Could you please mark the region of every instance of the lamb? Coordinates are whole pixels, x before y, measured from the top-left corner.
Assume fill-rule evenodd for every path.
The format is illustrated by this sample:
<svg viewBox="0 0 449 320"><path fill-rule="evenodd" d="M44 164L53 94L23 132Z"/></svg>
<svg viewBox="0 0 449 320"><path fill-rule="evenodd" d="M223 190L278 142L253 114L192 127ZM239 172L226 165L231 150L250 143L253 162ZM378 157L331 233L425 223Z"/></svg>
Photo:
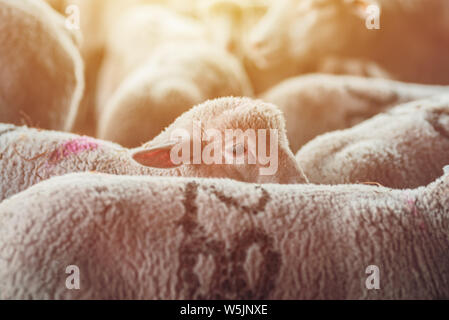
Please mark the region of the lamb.
<svg viewBox="0 0 449 320"><path fill-rule="evenodd" d="M449 62L445 53L449 43L449 26L447 15L449 4L446 0L320 0L282 0L275 1L267 13L251 32L245 54L251 62L248 66L248 71L257 93L264 91L283 79L300 74L314 72L324 72L323 68L328 64L328 59L338 60L339 72L345 72L343 66L349 58L349 73L353 68L353 60L359 60L359 72L363 74L374 65L392 78L401 81L430 84L449 84ZM373 5L380 9L380 22L379 29L369 29L365 26L370 23L371 18L368 14Z"/></svg>
<svg viewBox="0 0 449 320"><path fill-rule="evenodd" d="M388 80L349 76L341 76L317 74L289 78L259 96L263 100L275 104L284 112L287 123L287 133L292 151L296 153L303 145L317 136L326 132L336 130L348 128L396 105L448 92L449 87L411 84Z"/></svg>
<svg viewBox="0 0 449 320"><path fill-rule="evenodd" d="M39 182L48 178L73 172L93 171L119 175L140 175L232 178L247 182L272 183L303 183L307 180L302 174L294 156L288 147L288 143L285 132L285 124L281 112L273 105L245 98L223 98L205 102L197 106L177 119L174 123L150 142L136 149L127 149L113 143L67 133L39 130L7 124L0 124L0 171L2 175L0 186L0 201L13 195ZM180 146L178 133L183 130L190 135L180 143L200 144L204 155L206 146L219 142L220 137L214 136L207 140L195 134L195 128L199 128L206 132L210 128L218 130L225 135L225 129L241 129L241 132L236 131L232 141L220 144L226 148L222 154L245 151L246 157L253 150L248 140L250 136L245 136L247 129L259 130L268 129L276 130L278 137L270 135L266 141L277 149L269 147L268 161L258 155L257 162L207 162L184 161L180 164L173 161L170 153ZM267 168L267 165L275 165L277 170L271 174L261 173L261 168ZM258 144L262 137L256 136L254 143ZM190 148L182 156L187 155Z"/></svg>
<svg viewBox="0 0 449 320"><path fill-rule="evenodd" d="M449 174L426 186L408 191L360 185L322 186L310 185L266 185L246 184L229 180L118 176L83 173L57 177L38 184L0 204L0 280L4 299L307 299L449 299L449 276L447 226L449 222ZM70 279L66 271L67 265L79 269L80 290L70 290L65 285ZM373 266L379 269L379 290L370 290L370 274L365 273Z"/></svg>
<svg viewBox="0 0 449 320"><path fill-rule="evenodd" d="M253 92L248 78L240 62L230 54L209 44L192 44L188 46L181 44L167 44L156 49L151 58L138 70L125 79L106 105L99 118L97 136L102 139L113 141L127 147L135 147L149 140L155 136L178 116L195 105L209 99L228 96L252 96Z"/></svg>
<svg viewBox="0 0 449 320"><path fill-rule="evenodd" d="M41 0L0 0L0 84L0 121L17 124L21 124L21 119L25 119L44 129L63 130L68 131L72 127L83 92L84 85L83 72L83 63L76 43L77 35L64 28L64 19L46 3Z"/></svg>
<svg viewBox="0 0 449 320"><path fill-rule="evenodd" d="M319 136L300 149L296 156L309 180L313 183L328 184L355 183L374 183L394 188L412 188L428 184L441 174L441 169L449 163L449 95L442 95L422 100L414 101L394 108L387 112L376 116L350 129L332 132Z"/></svg>
<svg viewBox="0 0 449 320"><path fill-rule="evenodd" d="M97 114L100 116L111 96L119 86L125 77L134 71L144 63L152 54L155 48L166 43L185 43L190 44L207 42L206 30L200 23L190 18L182 16L163 7L155 5L140 5L132 7L119 16L110 27L106 34L105 58L101 68L98 81Z"/></svg>

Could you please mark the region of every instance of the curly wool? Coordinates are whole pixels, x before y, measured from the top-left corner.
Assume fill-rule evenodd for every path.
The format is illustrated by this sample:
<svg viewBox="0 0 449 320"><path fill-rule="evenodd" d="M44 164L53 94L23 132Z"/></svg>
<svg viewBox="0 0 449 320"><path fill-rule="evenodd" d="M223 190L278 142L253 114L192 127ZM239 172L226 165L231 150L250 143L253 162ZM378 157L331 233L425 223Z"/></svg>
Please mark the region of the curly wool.
<svg viewBox="0 0 449 320"><path fill-rule="evenodd" d="M327 133L316 138L300 149L296 157L312 183L332 184L374 182L393 188L411 188L426 185L441 175L443 167L449 163L449 94L415 101L394 108L387 112L376 116L349 129Z"/></svg>
<svg viewBox="0 0 449 320"><path fill-rule="evenodd" d="M0 204L0 283L4 299L314 299L449 299L449 265L446 258L449 247L446 226L449 222L449 175L445 176L427 186L412 190L399 190L359 185L321 186L309 185L261 185L241 183L229 180L114 176L88 173L67 175L42 182ZM76 265L80 271L80 290L68 290L65 285L67 265ZM367 275L365 271L370 264L380 268L380 290L368 290L366 286Z"/></svg>
<svg viewBox="0 0 449 320"><path fill-rule="evenodd" d="M327 132L349 128L375 115L399 104L440 94L446 93L449 87L412 84L389 80L339 75L315 74L295 77L283 81L260 96L262 100L275 104L283 111L287 122L287 132L291 148L296 153L303 145L317 136Z"/></svg>

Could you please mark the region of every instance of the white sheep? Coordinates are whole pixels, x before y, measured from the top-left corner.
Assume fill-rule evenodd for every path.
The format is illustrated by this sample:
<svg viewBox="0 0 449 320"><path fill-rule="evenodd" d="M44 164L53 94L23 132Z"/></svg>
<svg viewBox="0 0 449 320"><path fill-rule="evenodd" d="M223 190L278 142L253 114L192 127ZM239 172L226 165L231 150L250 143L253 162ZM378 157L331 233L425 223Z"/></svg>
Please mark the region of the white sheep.
<svg viewBox="0 0 449 320"><path fill-rule="evenodd" d="M304 0L281 0L273 2L272 6L251 33L245 52L249 60L248 71L257 93L263 91L285 78L304 73L324 71L328 59L338 59L339 73L345 70L346 59L350 59L348 71L354 70L353 59L360 60L359 72L369 74L372 63L376 64L394 79L410 82L433 84L449 84L449 62L445 53L449 43L449 26L447 15L449 4L446 0ZM369 29L377 10L372 8L380 8L379 29Z"/></svg>
<svg viewBox="0 0 449 320"><path fill-rule="evenodd" d="M79 107L77 116L72 129L73 132L90 135L94 135L96 131L97 89L97 79L104 58L107 33L114 25L120 17L122 13L131 8L140 4L158 2L154 0L51 0L47 0L52 6L66 16L66 21L71 25L70 28L79 28L83 36L80 48L83 59L85 63L85 91Z"/></svg>
<svg viewBox="0 0 449 320"><path fill-rule="evenodd" d="M107 31L115 22L123 11L131 7L144 2L153 2L150 0L47 0L53 7L65 16L66 24L70 29L79 29L82 34L82 40L80 43L80 50L84 61L85 69L85 87L84 94L79 106L77 116L73 125L72 132L90 135L94 135L96 131L96 107L97 79L100 68L103 61L105 41Z"/></svg>
<svg viewBox="0 0 449 320"><path fill-rule="evenodd" d="M0 186L0 201L23 190L36 183L53 176L74 172L94 171L113 174L173 176L212 177L226 177L248 182L299 183L307 181L302 174L293 154L288 147L284 120L279 110L273 105L249 99L223 98L204 103L194 108L180 117L169 127L152 141L137 149L126 149L116 144L67 133L38 130L6 124L0 124L0 171L2 175ZM222 141L222 155L235 152L245 153L248 157L253 150L248 140L242 141L240 137L245 138L246 129L270 129L277 130L277 137L266 134L267 142L277 149L266 147L266 155L257 150L257 160L254 164L250 162L230 164L204 161L206 146ZM197 143L202 146L200 163L194 161L179 163L172 161L171 152L181 145L175 141L180 130L188 132L190 138L182 143ZM223 133L223 137L212 136L207 142L204 135L194 135L196 128L201 128L206 134L208 129L215 129ZM237 139L225 143L226 129L241 129L242 132L235 131ZM271 174L261 173L260 169L269 167L277 170ZM255 136L254 144L259 143L264 137ZM183 156L189 152L193 156L195 151L190 151L190 147Z"/></svg>
<svg viewBox="0 0 449 320"><path fill-rule="evenodd" d="M108 101L125 77L140 67L152 54L155 48L165 43L185 43L189 45L198 42L207 42L206 30L199 22L187 17L182 16L161 6L153 5L138 5L124 11L114 22L107 31L106 36L105 58L101 68L98 81L97 111L100 116Z"/></svg>
<svg viewBox="0 0 449 320"><path fill-rule="evenodd" d="M388 80L350 76L342 76L315 74L287 79L261 95L262 100L273 103L281 109L285 115L287 127L287 134L292 151L296 152L306 143L319 135L330 131L348 128L377 114L399 104L443 93L449 91L449 87L411 84Z"/></svg>
<svg viewBox="0 0 449 320"><path fill-rule="evenodd" d="M380 114L350 129L332 132L319 136L300 149L296 156L310 181L314 183L327 184L356 183L375 183L394 188L411 188L428 184L441 174L442 168L449 163L449 94L411 102L392 109L386 113Z"/></svg>
<svg viewBox="0 0 449 320"><path fill-rule="evenodd" d="M104 82L109 83L120 76L116 74L99 76L103 79L98 86L98 77L104 60L109 67L104 67L102 74L107 73L106 69L117 67L117 58L111 63L111 55L117 54L117 51L111 52L114 48L105 48L110 33L117 29L116 23L123 26L122 19L127 17L126 12L137 6L147 4L163 4L170 8L175 7L181 9L176 0L94 0L46 0L67 17L65 19L71 23L79 23L79 27L82 34L81 51L85 64L85 91L78 110L78 114L74 123L72 131L78 133L89 135L96 135L97 111L101 109L111 92L104 92ZM155 39L148 33L155 28L148 25L142 25L141 21L132 17L130 21L141 24L135 26L141 33L131 40L132 30L127 29L125 33L126 37L120 40L113 39L113 44L130 40L126 49L135 48L135 43L148 44ZM146 33L148 38L144 41L138 38ZM164 28L160 28L155 33L164 32ZM98 90L101 98L97 97ZM168 15L174 16L175 14L169 13ZM142 12L146 11L144 6ZM167 10L162 9L166 14ZM105 60L105 50L107 54Z"/></svg>
<svg viewBox="0 0 449 320"><path fill-rule="evenodd" d="M380 187L357 185L323 186L307 185L264 185L246 184L228 180L117 176L83 173L54 178L38 184L0 204L0 282L4 299L330 299L449 299L449 275L447 226L449 221L449 174L425 187L411 190L397 190ZM376 275L380 289L374 291ZM79 290L72 289L79 282Z"/></svg>
<svg viewBox="0 0 449 320"><path fill-rule="evenodd" d="M135 72L125 79L106 105L99 118L97 134L99 138L116 142L127 147L135 147L149 140L155 136L181 114L197 104L210 99L228 96L251 96L253 92L248 78L240 62L230 54L209 44L167 44L156 49L151 58Z"/></svg>
<svg viewBox="0 0 449 320"><path fill-rule="evenodd" d="M64 19L46 3L41 0L0 0L0 121L5 122L20 124L22 119L42 128L68 131L72 127L83 92L84 85L83 72L83 63L75 42L77 37L64 27Z"/></svg>

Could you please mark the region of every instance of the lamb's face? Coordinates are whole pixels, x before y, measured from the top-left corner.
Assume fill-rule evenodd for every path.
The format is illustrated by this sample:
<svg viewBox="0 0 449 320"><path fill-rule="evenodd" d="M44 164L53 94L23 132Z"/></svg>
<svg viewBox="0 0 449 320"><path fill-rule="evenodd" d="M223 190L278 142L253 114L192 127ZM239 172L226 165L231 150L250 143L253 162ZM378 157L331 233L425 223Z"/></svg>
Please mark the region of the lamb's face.
<svg viewBox="0 0 449 320"><path fill-rule="evenodd" d="M275 3L265 16L251 32L246 51L249 58L261 69L269 68L279 63L286 58L293 58L297 61L305 61L319 50L324 50L329 53L338 48L342 45L340 39L343 33L347 33L352 27L352 22L356 21L360 24L360 28L364 28L363 19L367 6L371 4L372 0L283 0Z"/></svg>
<svg viewBox="0 0 449 320"><path fill-rule="evenodd" d="M274 106L258 101L247 99L233 99L226 98L216 100L202 105L210 108L206 110L194 109L189 120L182 123L176 122L161 135L146 146L136 151L133 156L134 160L145 166L160 168L178 168L183 176L227 178L248 182L261 183L291 183L303 181L296 161L288 146L282 115ZM220 101L224 102L225 107L219 104Z"/></svg>

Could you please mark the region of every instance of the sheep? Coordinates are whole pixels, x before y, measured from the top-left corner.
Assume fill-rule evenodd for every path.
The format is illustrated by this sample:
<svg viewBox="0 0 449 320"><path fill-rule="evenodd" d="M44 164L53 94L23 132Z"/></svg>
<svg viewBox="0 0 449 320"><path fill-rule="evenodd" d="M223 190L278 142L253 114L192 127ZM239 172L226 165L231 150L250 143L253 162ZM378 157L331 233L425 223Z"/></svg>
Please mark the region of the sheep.
<svg viewBox="0 0 449 320"><path fill-rule="evenodd" d="M426 99L414 101L394 108L387 112L376 116L349 129L327 133L316 138L300 149L296 156L310 182L326 184L357 183L374 183L393 188L412 188L428 184L439 176L442 167L449 163L449 95L442 95Z"/></svg>
<svg viewBox="0 0 449 320"><path fill-rule="evenodd" d="M115 8L120 3L124 4L122 0L110 0L106 1L100 0L44 0L60 13L65 16L65 27L71 29L75 30L82 35L79 42L79 49L84 62L84 93L79 105L77 115L70 131L75 133L89 135L95 135L96 129L96 84L98 71L102 62L104 52L104 38L105 26L104 22L108 16L112 21L111 11L117 12L108 8ZM129 0L126 2L130 3L133 1ZM109 6L105 5L109 2Z"/></svg>
<svg viewBox="0 0 449 320"><path fill-rule="evenodd" d="M139 0L97 0L93 1L89 0L61 0L54 5L62 13L66 15L68 20L72 16L78 14L78 19L79 27L83 35L80 50L85 63L85 92L79 107L78 114L71 132L89 135L95 135L96 131L97 115L97 80L104 57L105 53L105 42L107 31L116 21L122 12L135 5L149 1Z"/></svg>
<svg viewBox="0 0 449 320"><path fill-rule="evenodd" d="M207 42L206 30L200 23L190 18L182 16L163 7L155 5L138 5L124 11L110 27L106 34L106 42L104 62L99 73L97 99L97 114L100 116L111 96L119 86L125 77L140 67L152 54L155 48L164 43L184 43L191 44L199 42Z"/></svg>
<svg viewBox="0 0 449 320"><path fill-rule="evenodd" d="M41 0L0 0L0 84L0 121L17 124L21 124L21 120L25 119L33 124L45 129L62 130L69 131L72 127L83 92L84 85L83 72L83 63L76 43L78 36L72 33L64 27L64 19L46 3Z"/></svg>
<svg viewBox="0 0 449 320"><path fill-rule="evenodd" d="M80 103L77 116L71 131L82 134L91 135L95 135L96 130L97 108L97 80L105 54L105 47L108 30L112 29L119 19L121 15L129 9L139 5L153 3L164 4L171 8L178 4L176 0L167 1L163 0L54 0L47 0L52 6L66 16L67 20L78 15L78 21L80 29L83 35L80 48L83 59L85 63L85 90L83 98ZM180 5L175 7L181 9Z"/></svg>
<svg viewBox="0 0 449 320"><path fill-rule="evenodd" d="M246 184L229 180L118 176L84 173L52 178L0 203L0 282L5 299L322 299L449 299L449 276L447 226L449 222L449 174L425 187L408 190L359 185L320 186L312 185L270 185ZM66 273L68 265L78 270L77 275ZM377 267L378 287L372 273ZM79 279L79 289L73 290L75 279Z"/></svg>
<svg viewBox="0 0 449 320"><path fill-rule="evenodd" d="M247 182L274 183L302 183L306 182L293 154L288 147L284 120L279 110L273 105L245 98L223 98L205 102L179 117L175 122L153 140L138 148L130 150L113 143L68 133L40 130L0 123L0 171L2 175L0 186L0 201L50 177L73 172L93 171L121 175L189 176L196 177L228 177ZM277 140L275 135L268 136L267 142L276 148L270 146L266 149L269 162L257 151L257 161L252 163L249 161L228 163L206 162L204 156L198 161L184 161L180 164L172 162L171 152L179 147L179 131L183 130L189 133L188 139L181 140L181 145L187 141L201 145L202 155L206 154L205 146L220 142L219 137L213 136L208 140L195 134L195 128L204 129L205 134L210 129L216 129L225 134L227 129L242 129L241 134L237 131L232 141L224 141L220 144L225 147L224 156L229 152L245 152L248 157L253 150L245 135L247 129L260 130L276 130ZM261 173L261 168L268 168L277 169L274 173L267 172ZM265 137L255 136L255 144Z"/></svg>
<svg viewBox="0 0 449 320"><path fill-rule="evenodd" d="M149 140L155 136L178 116L197 104L210 99L227 96L252 96L253 92L247 76L239 61L227 52L208 44L192 44L188 46L181 44L166 44L156 49L151 58L135 72L126 78L109 101L99 118L97 136L102 139L113 141L127 147L135 147Z"/></svg>
<svg viewBox="0 0 449 320"><path fill-rule="evenodd" d="M260 95L261 99L276 105L284 112L287 123L287 133L292 151L296 153L303 145L317 136L326 132L350 127L379 113L399 104L447 92L449 87L411 84L388 80L348 76L341 76L316 74L291 78L284 81Z"/></svg>
<svg viewBox="0 0 449 320"><path fill-rule="evenodd" d="M136 6L152 4L162 6L179 11L184 12L185 1L181 0L97 0L93 1L89 0L46 0L55 3L55 6L60 12L65 13L68 6L74 5L79 8L82 19L80 19L82 29L87 46L93 48L93 47L102 48L106 45L109 30L121 19L121 15Z"/></svg>
<svg viewBox="0 0 449 320"><path fill-rule="evenodd" d="M231 52L240 58L244 58L244 51L243 49L248 33L266 12L269 5L266 0L207 0L198 2L197 9L199 19L204 22L208 29L214 42L220 47Z"/></svg>
<svg viewBox="0 0 449 320"><path fill-rule="evenodd" d="M153 1L137 0L47 0L56 9L61 13L66 16L66 20L74 24L71 28L79 28L83 36L80 45L80 49L85 65L85 89L84 94L78 109L78 114L73 125L72 132L89 135L94 135L96 131L96 107L97 79L100 68L103 61L106 33L108 28L113 25L118 18L122 11L140 3Z"/></svg>
<svg viewBox="0 0 449 320"><path fill-rule="evenodd" d="M445 53L449 43L449 26L447 15L449 4L446 0L318 0L283 0L273 2L267 13L253 29L250 34L245 51L249 61L248 72L257 93L264 91L283 79L300 74L314 72L324 72L320 68L327 64L327 59L337 59L342 72L347 59L359 61L361 73L369 72L370 64L374 63L391 78L402 81L429 84L449 84L449 63ZM380 22L379 29L371 29L367 28L375 11L371 11L374 4L380 11ZM350 66L348 72L354 68Z"/></svg>
<svg viewBox="0 0 449 320"><path fill-rule="evenodd" d="M104 50L104 31L103 16L110 12L102 5L104 1L98 0L93 1L87 0L61 0L62 3L58 9L66 16L70 22L73 16L73 23L78 25L74 25L75 28L79 28L83 36L80 49L85 65L85 70L84 74L85 80L85 91L78 110L78 114L73 127L71 131L79 134L90 135L95 135L96 131L96 105L97 77L103 60ZM109 0L110 6L116 6L116 0Z"/></svg>

